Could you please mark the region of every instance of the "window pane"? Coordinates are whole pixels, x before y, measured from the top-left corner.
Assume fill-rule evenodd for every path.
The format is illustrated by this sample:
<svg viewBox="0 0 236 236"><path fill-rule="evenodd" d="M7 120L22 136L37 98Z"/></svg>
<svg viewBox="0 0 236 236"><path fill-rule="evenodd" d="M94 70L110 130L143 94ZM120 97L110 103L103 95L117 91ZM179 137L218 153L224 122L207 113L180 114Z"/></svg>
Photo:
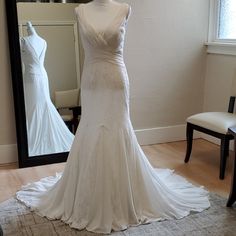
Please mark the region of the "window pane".
<svg viewBox="0 0 236 236"><path fill-rule="evenodd" d="M218 37L221 39L236 39L236 0L220 0L220 7L219 20L219 24Z"/></svg>

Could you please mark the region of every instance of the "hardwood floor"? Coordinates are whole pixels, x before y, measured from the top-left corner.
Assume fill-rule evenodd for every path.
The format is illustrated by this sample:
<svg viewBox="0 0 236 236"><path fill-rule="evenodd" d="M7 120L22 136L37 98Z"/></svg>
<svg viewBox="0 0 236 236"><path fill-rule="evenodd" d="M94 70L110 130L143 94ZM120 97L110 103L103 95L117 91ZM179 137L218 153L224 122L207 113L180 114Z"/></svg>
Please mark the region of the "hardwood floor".
<svg viewBox="0 0 236 236"><path fill-rule="evenodd" d="M216 145L202 139L198 139L194 141L192 154L189 163L185 164L184 162L186 143L185 141L143 146L142 148L152 165L159 168L167 168L174 169L179 174L186 178L193 183L199 185L203 185L210 191L217 193L222 196L228 197L231 181L231 175L233 163L233 154L231 151L227 164L226 175L224 180L219 180L219 146ZM39 180L40 178L55 174L55 172L59 172L63 170L65 163L56 164L20 169L19 170L16 163L12 164L0 166L0 202L4 201L13 196L20 187L30 182Z"/></svg>

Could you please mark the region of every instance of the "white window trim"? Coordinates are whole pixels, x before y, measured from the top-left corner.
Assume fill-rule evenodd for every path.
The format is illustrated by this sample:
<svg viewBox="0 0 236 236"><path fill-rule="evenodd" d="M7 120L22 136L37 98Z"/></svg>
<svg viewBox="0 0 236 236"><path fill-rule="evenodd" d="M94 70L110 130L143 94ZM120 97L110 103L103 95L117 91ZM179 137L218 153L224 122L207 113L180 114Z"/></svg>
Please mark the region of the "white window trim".
<svg viewBox="0 0 236 236"><path fill-rule="evenodd" d="M215 54L232 55L236 55L236 40L230 40L218 39L217 36L219 21L219 0L210 0L209 11L209 24L208 37L208 41L204 44L207 45L207 53Z"/></svg>

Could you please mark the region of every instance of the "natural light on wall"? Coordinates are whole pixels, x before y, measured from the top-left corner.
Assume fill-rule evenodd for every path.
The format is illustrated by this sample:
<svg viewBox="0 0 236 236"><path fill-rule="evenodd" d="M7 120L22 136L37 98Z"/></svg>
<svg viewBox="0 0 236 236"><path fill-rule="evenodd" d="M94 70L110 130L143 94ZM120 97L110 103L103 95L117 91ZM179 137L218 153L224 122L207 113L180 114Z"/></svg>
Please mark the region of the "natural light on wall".
<svg viewBox="0 0 236 236"><path fill-rule="evenodd" d="M218 38L221 39L236 39L236 0L220 0L219 19Z"/></svg>

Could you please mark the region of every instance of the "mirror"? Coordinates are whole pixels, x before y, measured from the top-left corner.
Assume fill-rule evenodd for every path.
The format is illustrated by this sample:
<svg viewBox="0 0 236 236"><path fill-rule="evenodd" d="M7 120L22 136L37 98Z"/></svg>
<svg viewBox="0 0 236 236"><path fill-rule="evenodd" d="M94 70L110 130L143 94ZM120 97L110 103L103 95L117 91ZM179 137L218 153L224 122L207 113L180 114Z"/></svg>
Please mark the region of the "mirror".
<svg viewBox="0 0 236 236"><path fill-rule="evenodd" d="M69 152L72 144L79 119L79 117L73 117L73 109L79 107L80 73L80 62L77 24L75 19L74 8L79 4L35 3L22 3L18 2L17 7L21 54L23 74L23 83L25 103L28 149L29 157L48 154L64 152ZM58 110L64 109L63 113Z"/></svg>
<svg viewBox="0 0 236 236"><path fill-rule="evenodd" d="M19 166L24 167L65 161L70 150L79 121L81 112L80 101L80 79L83 62L83 51L80 42L78 29L74 10L80 1L57 1L63 3L55 3L56 1L41 1L33 2L6 0L7 16L12 73L12 77L17 133L17 138L19 161Z"/></svg>

